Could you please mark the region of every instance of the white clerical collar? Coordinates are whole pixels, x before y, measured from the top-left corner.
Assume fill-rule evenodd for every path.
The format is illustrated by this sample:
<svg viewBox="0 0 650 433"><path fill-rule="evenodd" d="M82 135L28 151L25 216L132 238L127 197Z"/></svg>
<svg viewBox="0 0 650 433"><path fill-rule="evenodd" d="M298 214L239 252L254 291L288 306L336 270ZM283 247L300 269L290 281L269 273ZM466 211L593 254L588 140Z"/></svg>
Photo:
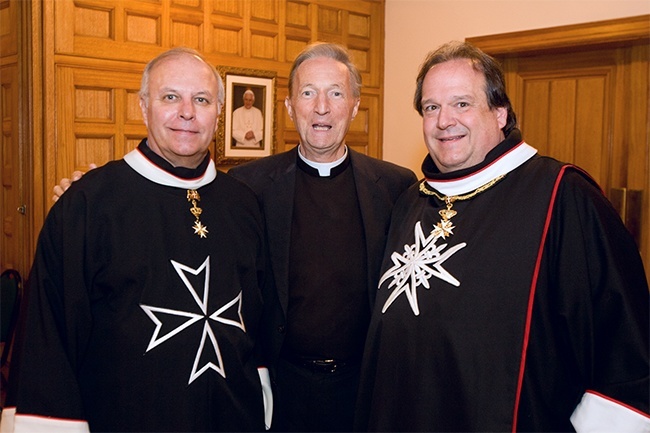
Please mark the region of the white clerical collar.
<svg viewBox="0 0 650 433"><path fill-rule="evenodd" d="M331 162L324 163L316 162L309 160L303 156L299 144L298 155L306 164L315 169L318 170L320 176L325 177L329 176L332 169L340 165L344 161L347 156L348 152L347 146L344 144L344 149L345 151L343 156L335 161Z"/></svg>
<svg viewBox="0 0 650 433"><path fill-rule="evenodd" d="M474 190L479 187L502 175L509 173L537 154L537 150L523 141L522 142L501 156L493 162L480 170L462 178L447 180L427 180L427 184L441 193L448 196L459 195Z"/></svg>
<svg viewBox="0 0 650 433"><path fill-rule="evenodd" d="M123 158L128 165L141 175L151 181L158 184L186 189L197 189L212 182L216 177L217 171L213 160L210 160L206 171L199 177L191 179L184 179L176 176L168 172L156 165L146 157L136 148L127 154Z"/></svg>

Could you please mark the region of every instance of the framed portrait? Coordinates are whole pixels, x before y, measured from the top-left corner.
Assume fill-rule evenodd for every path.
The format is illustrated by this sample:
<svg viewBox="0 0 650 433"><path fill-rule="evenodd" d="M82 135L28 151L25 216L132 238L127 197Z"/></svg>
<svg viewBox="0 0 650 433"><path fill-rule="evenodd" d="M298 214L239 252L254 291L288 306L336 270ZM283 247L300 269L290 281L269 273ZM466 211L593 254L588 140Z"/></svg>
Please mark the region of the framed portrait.
<svg viewBox="0 0 650 433"><path fill-rule="evenodd" d="M219 69L225 88L225 102L219 119L220 127L217 134L217 152L215 162L221 165L234 165L273 154L275 147L275 96L276 76L275 72L240 68L223 67Z"/></svg>

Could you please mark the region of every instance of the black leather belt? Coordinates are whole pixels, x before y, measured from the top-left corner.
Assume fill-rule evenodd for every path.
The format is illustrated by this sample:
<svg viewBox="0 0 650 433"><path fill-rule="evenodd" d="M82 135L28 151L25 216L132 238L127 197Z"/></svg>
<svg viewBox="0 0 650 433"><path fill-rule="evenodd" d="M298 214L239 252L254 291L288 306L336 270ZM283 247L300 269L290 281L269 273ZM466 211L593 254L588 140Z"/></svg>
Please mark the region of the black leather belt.
<svg viewBox="0 0 650 433"><path fill-rule="evenodd" d="M311 370L312 372L325 373L333 373L348 365L349 364L345 362L332 359L313 359L307 358L291 357L286 360L295 365Z"/></svg>

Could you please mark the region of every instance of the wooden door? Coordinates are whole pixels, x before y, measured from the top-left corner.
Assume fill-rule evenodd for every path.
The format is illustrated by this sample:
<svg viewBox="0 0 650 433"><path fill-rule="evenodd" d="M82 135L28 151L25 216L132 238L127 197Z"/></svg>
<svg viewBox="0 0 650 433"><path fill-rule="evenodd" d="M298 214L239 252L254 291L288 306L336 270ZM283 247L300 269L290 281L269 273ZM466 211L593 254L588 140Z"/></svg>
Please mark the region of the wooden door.
<svg viewBox="0 0 650 433"><path fill-rule="evenodd" d="M0 150L0 270L13 269L24 275L32 254L31 250L25 247L25 240L30 236L26 213L30 210L28 206L30 193L26 187L24 169L29 162L25 155L31 152L30 142L31 134L21 123L22 117L30 112L30 105L21 76L29 64L29 57L23 53L21 47L25 45L25 39L21 33L18 19L28 7L28 3L17 1L9 2L0 0L0 117L1 121Z"/></svg>
<svg viewBox="0 0 650 433"><path fill-rule="evenodd" d="M648 83L650 50L648 26L649 16L636 19L616 20L577 26L571 26L506 35L486 36L470 41L501 60L506 77L506 85L525 140L543 154L577 165L586 170L599 184L616 208L637 242L643 258L647 274L650 275L650 200L649 87ZM594 34L609 36L609 40L588 41ZM500 43L509 40L511 45L507 48ZM638 35L630 38L630 32Z"/></svg>
<svg viewBox="0 0 650 433"><path fill-rule="evenodd" d="M27 261L21 243L24 233L24 200L21 188L20 176L21 156L17 145L19 136L19 125L17 111L12 108L19 105L19 88L17 76L17 64L4 66L0 66L0 116L1 120L0 151L2 156L0 167L0 174L1 184L0 193L2 232L0 239L0 250L4 251L2 270L9 269L15 269L22 273Z"/></svg>

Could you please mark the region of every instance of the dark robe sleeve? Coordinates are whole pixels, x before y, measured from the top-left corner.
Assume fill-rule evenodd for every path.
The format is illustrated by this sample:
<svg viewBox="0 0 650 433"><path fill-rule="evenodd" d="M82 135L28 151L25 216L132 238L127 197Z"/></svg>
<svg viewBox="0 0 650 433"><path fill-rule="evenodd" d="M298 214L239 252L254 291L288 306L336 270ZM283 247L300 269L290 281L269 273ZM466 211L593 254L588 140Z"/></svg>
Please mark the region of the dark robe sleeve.
<svg viewBox="0 0 650 433"><path fill-rule="evenodd" d="M29 414L68 419L84 419L80 393L76 375L92 325L84 272L86 260L85 254L86 242L85 201L82 194L67 193L50 211L39 237L36 254L26 286L24 301L22 305L7 399L7 406L16 406L18 415Z"/></svg>
<svg viewBox="0 0 650 433"><path fill-rule="evenodd" d="M646 428L650 427L649 410L649 322L650 300L647 281L638 248L617 214L600 190L576 171L568 171L559 189L554 221L550 229L547 247L550 293L556 305L556 310L566 346L575 361L585 393L572 418L575 428L577 423L591 423L603 427L603 422L615 430L622 428L624 423L637 421ZM599 404L592 404L595 398Z"/></svg>

